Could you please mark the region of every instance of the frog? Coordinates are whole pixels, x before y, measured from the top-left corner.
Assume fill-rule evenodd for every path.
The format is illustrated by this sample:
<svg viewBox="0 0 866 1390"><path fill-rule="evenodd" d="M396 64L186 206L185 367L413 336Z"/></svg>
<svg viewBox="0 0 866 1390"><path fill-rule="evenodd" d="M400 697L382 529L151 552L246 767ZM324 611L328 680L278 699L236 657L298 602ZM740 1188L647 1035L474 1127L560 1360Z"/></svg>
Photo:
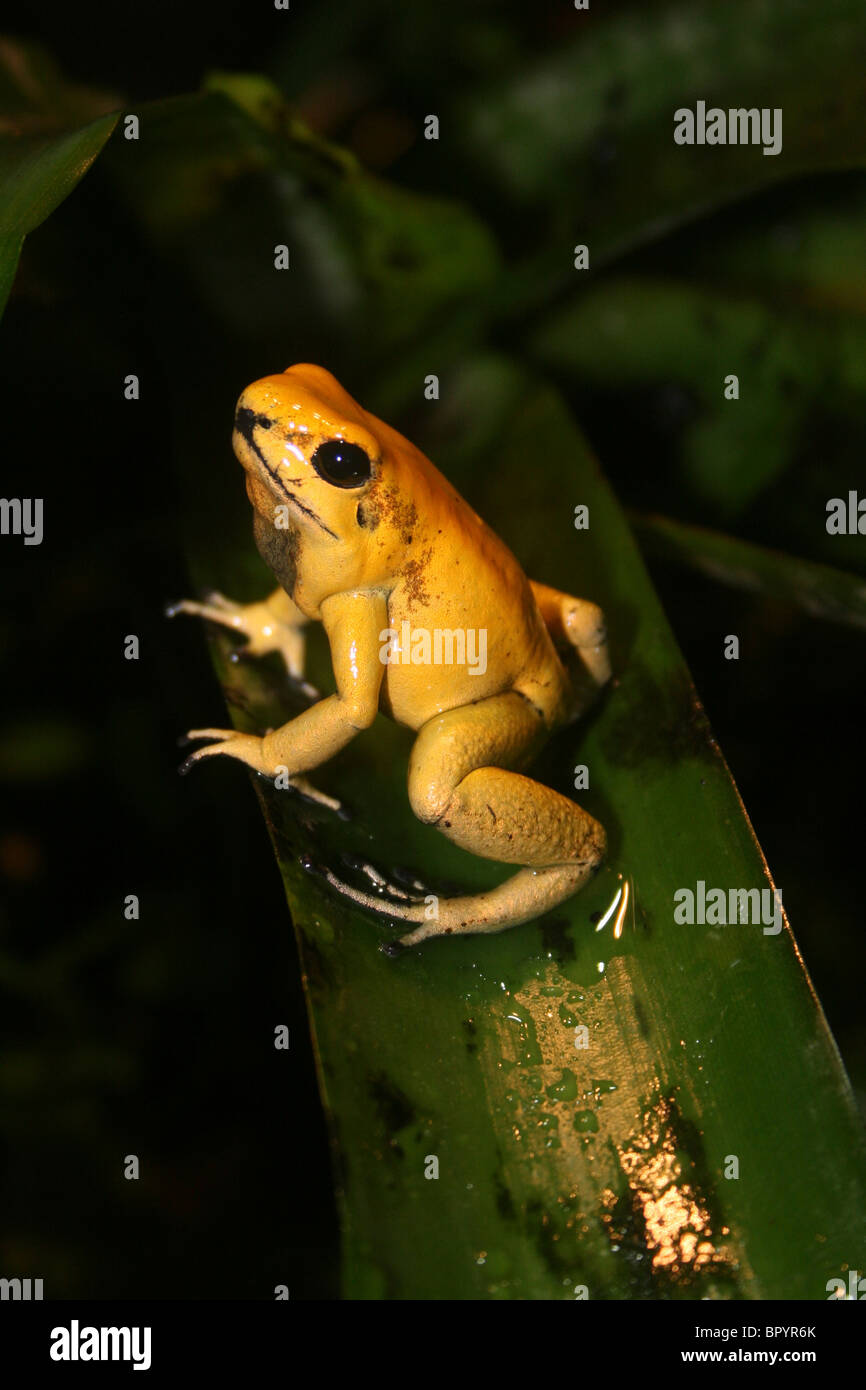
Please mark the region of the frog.
<svg viewBox="0 0 866 1390"><path fill-rule="evenodd" d="M492 889L444 897L406 889L370 872L389 901L320 868L330 887L361 909L398 924L404 934L382 946L390 956L435 937L498 932L535 919L574 895L598 872L606 853L605 828L577 802L530 776L531 765L548 738L586 713L612 677L605 620L599 605L528 578L512 552L417 446L359 404L325 367L301 362L253 382L239 395L231 443L244 472L256 546L278 585L259 603L236 603L217 591L173 605L169 612L192 614L233 630L245 640L247 657L279 652L291 680L304 684L305 627L318 621L326 633L336 688L279 727L260 735L224 728L192 728L185 740L202 744L185 759L182 772L212 757L228 757L335 810L341 803L318 792L306 777L371 727L380 712L414 733L408 768L408 800L414 814L462 849L518 870ZM470 663L459 634L483 634L484 659ZM436 643L416 642L417 634L447 635L436 656Z"/></svg>

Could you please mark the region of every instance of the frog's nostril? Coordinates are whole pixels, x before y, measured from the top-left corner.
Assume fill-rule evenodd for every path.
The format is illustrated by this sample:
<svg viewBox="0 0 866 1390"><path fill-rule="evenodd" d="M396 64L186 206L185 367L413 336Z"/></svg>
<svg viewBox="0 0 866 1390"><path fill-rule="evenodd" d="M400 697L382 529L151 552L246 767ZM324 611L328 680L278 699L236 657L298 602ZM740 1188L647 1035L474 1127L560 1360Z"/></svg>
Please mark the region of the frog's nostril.
<svg viewBox="0 0 866 1390"><path fill-rule="evenodd" d="M238 431L249 443L253 443L253 431L256 426L263 429L271 429L272 422L266 415L258 414L248 407L241 407L236 411L235 427Z"/></svg>

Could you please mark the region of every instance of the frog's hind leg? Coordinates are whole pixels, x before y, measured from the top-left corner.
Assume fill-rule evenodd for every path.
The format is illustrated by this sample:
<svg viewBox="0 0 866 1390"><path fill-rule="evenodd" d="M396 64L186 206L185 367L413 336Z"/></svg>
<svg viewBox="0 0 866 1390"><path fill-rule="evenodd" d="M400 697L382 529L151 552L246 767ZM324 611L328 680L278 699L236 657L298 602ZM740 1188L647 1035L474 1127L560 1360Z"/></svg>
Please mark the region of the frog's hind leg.
<svg viewBox="0 0 866 1390"><path fill-rule="evenodd" d="M569 799L513 769L527 764L547 732L539 713L523 696L511 691L437 716L420 729L410 760L409 793L414 812L423 821L434 825L459 846L482 857L523 866L520 871L493 889L460 897L383 905L382 900L342 883L327 871L328 882L360 905L397 920L418 924L389 951L441 935L497 932L537 917L575 893L596 872L605 852L605 832L599 823Z"/></svg>
<svg viewBox="0 0 866 1390"><path fill-rule="evenodd" d="M531 580L530 584L537 605L555 646L569 674L573 694L570 718L576 718L590 706L611 675L605 620L602 610L595 603L575 597Z"/></svg>

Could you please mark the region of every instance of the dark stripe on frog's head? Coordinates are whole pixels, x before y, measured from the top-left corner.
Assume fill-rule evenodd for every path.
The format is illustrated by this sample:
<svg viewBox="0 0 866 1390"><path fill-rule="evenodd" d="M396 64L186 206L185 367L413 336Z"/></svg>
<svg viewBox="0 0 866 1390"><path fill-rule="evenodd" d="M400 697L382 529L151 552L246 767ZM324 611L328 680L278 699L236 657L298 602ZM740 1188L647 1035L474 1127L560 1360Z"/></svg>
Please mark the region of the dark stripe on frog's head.
<svg viewBox="0 0 866 1390"><path fill-rule="evenodd" d="M335 539L339 539L336 533L328 527L311 507L301 502L294 492L287 487L286 483L270 465L255 440L254 431L256 427L270 429L274 423L268 416L257 413L246 407L242 407L237 410L235 418L235 427L259 459L270 477L288 502L306 515L327 534Z"/></svg>
<svg viewBox="0 0 866 1390"><path fill-rule="evenodd" d="M240 407L236 412L234 425L236 430L246 442L263 464L267 467L267 462L255 439L254 432L256 427L270 430L273 422L265 415L257 413L246 407Z"/></svg>
<svg viewBox="0 0 866 1390"><path fill-rule="evenodd" d="M271 428L273 423L269 417L263 414L255 412L247 407L242 407L237 410L235 418L235 427L245 440L254 448L256 447L254 442L253 431L256 426L267 430Z"/></svg>

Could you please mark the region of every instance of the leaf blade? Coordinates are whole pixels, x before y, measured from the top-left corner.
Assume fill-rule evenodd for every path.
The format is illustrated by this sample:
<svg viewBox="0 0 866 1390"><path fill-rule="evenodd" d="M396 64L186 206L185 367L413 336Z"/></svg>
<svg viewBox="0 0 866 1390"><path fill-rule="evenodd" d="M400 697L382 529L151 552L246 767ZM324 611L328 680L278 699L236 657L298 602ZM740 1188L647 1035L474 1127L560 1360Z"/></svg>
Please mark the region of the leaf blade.
<svg viewBox="0 0 866 1390"><path fill-rule="evenodd" d="M463 375L463 406L487 399L496 469L486 474L472 455L446 471L514 547L533 576L603 602L609 615L619 684L590 723L558 737L539 775L563 787L576 760L591 766L593 791L581 797L611 833L612 857L595 884L542 922L485 938L435 942L394 964L374 949L388 931L330 896L298 864L305 853L336 864L357 845L385 871L399 862L467 884L492 881L493 867L470 859L407 815L400 759L410 740L381 721L344 755L326 789L351 797L359 814L349 833L302 816L269 788L258 786L291 905L307 981L323 1091L336 1141L343 1196L346 1292L353 1297L569 1298L585 1283L592 1297L818 1297L863 1236L862 1131L839 1059L787 923L774 935L758 924L690 927L673 921L674 892L682 886L774 890L766 864L618 507L557 398L507 366L486 362ZM636 914L618 941L592 924L627 880ZM575 549L570 499L589 501L593 528ZM741 1181L724 1180L726 1155L741 1162ZM809 1157L778 1172L779 1151ZM593 1040L584 1056L574 1044L580 1024ZM423 1177L431 1155L442 1164L439 1182ZM257 716L272 723L275 708L265 703ZM527 452L541 461L527 478ZM449 453L444 435L433 457Z"/></svg>

